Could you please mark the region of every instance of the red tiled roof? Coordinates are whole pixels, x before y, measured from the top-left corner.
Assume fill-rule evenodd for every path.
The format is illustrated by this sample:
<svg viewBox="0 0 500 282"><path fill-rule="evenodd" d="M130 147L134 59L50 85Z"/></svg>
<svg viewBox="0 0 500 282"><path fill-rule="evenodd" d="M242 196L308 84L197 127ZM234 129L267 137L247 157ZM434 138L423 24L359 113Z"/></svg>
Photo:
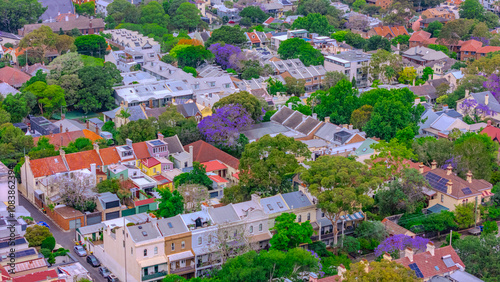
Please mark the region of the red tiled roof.
<svg viewBox="0 0 500 282"><path fill-rule="evenodd" d="M83 169L87 168L88 169L89 169L91 164L96 164L96 165L101 167L102 163L101 159L98 154L95 150L88 150L90 151L85 151L69 154L65 156L67 163L71 171Z"/></svg>
<svg viewBox="0 0 500 282"><path fill-rule="evenodd" d="M438 38L430 38L426 40L425 39L424 44L437 44L436 42Z"/></svg>
<svg viewBox="0 0 500 282"><path fill-rule="evenodd" d="M428 32L421 30L412 34L412 35L409 40L410 42L414 41L415 42L423 42L430 38L431 38L431 34Z"/></svg>
<svg viewBox="0 0 500 282"><path fill-rule="evenodd" d="M333 276L332 276L321 278L316 281L320 282L336 282L341 281L341 280L339 275L335 275Z"/></svg>
<svg viewBox="0 0 500 282"><path fill-rule="evenodd" d="M395 36L404 35L409 35L405 27L403 26L395 26L391 27L391 29Z"/></svg>
<svg viewBox="0 0 500 282"><path fill-rule="evenodd" d="M32 171L35 178L56 174L56 173L67 172L68 170L64 163L64 162L61 156L55 156L39 159L30 160L30 166Z"/></svg>
<svg viewBox="0 0 500 282"><path fill-rule="evenodd" d="M151 178L153 178L157 181L161 183L159 184L164 184L172 182L171 180L160 174L158 175L156 175Z"/></svg>
<svg viewBox="0 0 500 282"><path fill-rule="evenodd" d="M257 34L253 32L248 32L246 33L248 37L252 44L260 43L261 42Z"/></svg>
<svg viewBox="0 0 500 282"><path fill-rule="evenodd" d="M76 19L76 15L71 13L63 13L65 14L61 14L55 17L56 22L66 21L66 17L68 17L68 19Z"/></svg>
<svg viewBox="0 0 500 282"><path fill-rule="evenodd" d="M65 132L54 134L43 136L32 138L35 145L37 144L39 139L43 137L48 138L50 144L54 145L55 149L59 149L61 145L64 147L68 146L70 142L72 142L81 137L89 139L93 141L99 140L103 138L89 130L85 129L79 131Z"/></svg>
<svg viewBox="0 0 500 282"><path fill-rule="evenodd" d="M268 24L272 23L273 20L274 22L274 18L273 17L269 17L264 23L264 24Z"/></svg>
<svg viewBox="0 0 500 282"><path fill-rule="evenodd" d="M500 143L500 128L495 127L490 125L487 125L481 132L481 134L486 134L494 141L498 143Z"/></svg>
<svg viewBox="0 0 500 282"><path fill-rule="evenodd" d="M496 46L484 46L480 48L477 51L477 53L486 54L492 52L500 51L500 47Z"/></svg>
<svg viewBox="0 0 500 282"><path fill-rule="evenodd" d="M403 26L397 26L391 27L387 26L384 26L380 27L374 27L374 31L380 36L385 37L388 35L390 35L394 37L401 35L408 35L407 31L406 30Z"/></svg>
<svg viewBox="0 0 500 282"><path fill-rule="evenodd" d="M218 160L231 168L238 169L239 165L239 160L236 158L202 140L200 140L184 146L185 151L189 152L189 147L193 145L193 160L201 163L210 161L214 160Z"/></svg>
<svg viewBox="0 0 500 282"><path fill-rule="evenodd" d="M151 156L147 148L147 146L145 142L140 142L138 143L133 143L132 146L137 159L144 159L150 157L152 157Z"/></svg>
<svg viewBox="0 0 500 282"><path fill-rule="evenodd" d="M401 258L395 261L407 267L412 263L416 263L423 275L425 279L432 277L436 275L443 275L450 272L455 271L459 269L456 265L449 267L446 266L443 260L443 257L449 255L455 264L457 263L464 267L466 267L458 255L452 247L453 246L444 246L446 247L436 248L434 252L434 256L431 255L431 253L427 251L422 253L418 253L413 255L413 261L411 261L406 257Z"/></svg>
<svg viewBox="0 0 500 282"><path fill-rule="evenodd" d="M48 277L53 278L58 278L58 274L56 270L55 269L51 269L51 270L42 271L29 274L13 278L13 282L29 282L46 281Z"/></svg>
<svg viewBox="0 0 500 282"><path fill-rule="evenodd" d="M154 198L148 198L148 199L136 201L134 202L134 206L138 206L154 203L156 199Z"/></svg>
<svg viewBox="0 0 500 282"><path fill-rule="evenodd" d="M217 183L224 183L228 182L227 180L218 175L209 175L209 178Z"/></svg>
<svg viewBox="0 0 500 282"><path fill-rule="evenodd" d="M15 268L15 272L16 274L25 271L33 270L39 268L47 267L47 263L45 260L45 258L40 258L36 259L22 262L20 263L16 263Z"/></svg>
<svg viewBox="0 0 500 282"><path fill-rule="evenodd" d="M141 163L147 167L150 168L159 164L161 163L155 158L153 157L149 157L151 158L142 159Z"/></svg>
<svg viewBox="0 0 500 282"><path fill-rule="evenodd" d="M117 151L116 152L116 147L109 147L107 148L99 149L99 154L101 157L102 161L105 166L113 164L118 164L121 160L121 159Z"/></svg>
<svg viewBox="0 0 500 282"><path fill-rule="evenodd" d="M31 76L17 69L10 67L5 67L0 69L0 76L1 80L14 87L18 87L22 86L22 84L28 81L31 77Z"/></svg>
<svg viewBox="0 0 500 282"><path fill-rule="evenodd" d="M215 161L204 162L200 164L205 167L206 171L207 172L217 171L220 170L227 169L227 166L217 160L213 160Z"/></svg>
<svg viewBox="0 0 500 282"><path fill-rule="evenodd" d="M10 274L8 272L4 267L0 265L1 281L8 280L12 279L11 278Z"/></svg>
<svg viewBox="0 0 500 282"><path fill-rule="evenodd" d="M239 172L237 173L233 173L232 176L239 180Z"/></svg>
<svg viewBox="0 0 500 282"><path fill-rule="evenodd" d="M482 42L480 42L476 40L467 40L469 41L465 41L461 46L460 50L461 52L466 51L476 52L478 49L482 47Z"/></svg>

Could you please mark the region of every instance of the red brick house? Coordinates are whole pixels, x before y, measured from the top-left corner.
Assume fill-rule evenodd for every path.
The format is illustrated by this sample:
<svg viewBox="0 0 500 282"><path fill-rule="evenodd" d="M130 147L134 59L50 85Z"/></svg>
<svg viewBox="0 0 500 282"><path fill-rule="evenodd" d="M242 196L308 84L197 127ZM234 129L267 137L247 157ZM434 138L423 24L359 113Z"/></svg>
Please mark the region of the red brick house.
<svg viewBox="0 0 500 282"><path fill-rule="evenodd" d="M420 47L425 46L425 42L431 38L431 34L428 32L421 30L412 34L412 35L409 40L409 48L420 46Z"/></svg>

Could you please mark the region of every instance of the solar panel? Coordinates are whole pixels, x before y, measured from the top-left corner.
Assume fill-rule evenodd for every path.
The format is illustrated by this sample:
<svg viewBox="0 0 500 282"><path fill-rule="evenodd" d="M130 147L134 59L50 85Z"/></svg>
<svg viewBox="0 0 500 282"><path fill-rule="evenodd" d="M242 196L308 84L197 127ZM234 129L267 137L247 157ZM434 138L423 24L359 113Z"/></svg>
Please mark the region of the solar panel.
<svg viewBox="0 0 500 282"><path fill-rule="evenodd" d="M159 140L155 140L151 141L151 144L155 146L161 145L165 144L161 141Z"/></svg>
<svg viewBox="0 0 500 282"><path fill-rule="evenodd" d="M443 257L443 261L448 268L451 267L455 266L455 264L452 258L450 257L452 256L446 256L448 257Z"/></svg>
<svg viewBox="0 0 500 282"><path fill-rule="evenodd" d="M414 270L416 274L416 276L420 278L424 278L423 274L422 273L416 263L414 263L409 265L410 269Z"/></svg>
<svg viewBox="0 0 500 282"><path fill-rule="evenodd" d="M169 228L173 228L173 226L171 222L168 222L168 226Z"/></svg>
<svg viewBox="0 0 500 282"><path fill-rule="evenodd" d="M463 195L468 195L472 193L471 189L468 187L464 188L463 187L462 192L465 194Z"/></svg>

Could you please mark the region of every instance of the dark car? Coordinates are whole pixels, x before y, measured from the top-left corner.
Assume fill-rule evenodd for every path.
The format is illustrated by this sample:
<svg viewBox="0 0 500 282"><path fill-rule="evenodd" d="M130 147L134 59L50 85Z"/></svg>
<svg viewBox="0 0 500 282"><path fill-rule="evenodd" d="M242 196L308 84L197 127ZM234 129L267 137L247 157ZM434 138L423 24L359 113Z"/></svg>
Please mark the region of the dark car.
<svg viewBox="0 0 500 282"><path fill-rule="evenodd" d="M98 259L93 255L91 255L87 256L87 259L86 259L88 263L94 267L99 267L101 265Z"/></svg>
<svg viewBox="0 0 500 282"><path fill-rule="evenodd" d="M107 278L108 282L119 282L119 281L116 275L112 274L110 274Z"/></svg>
<svg viewBox="0 0 500 282"><path fill-rule="evenodd" d="M112 273L106 268L108 267L102 266L100 267L99 268L99 273L105 278L106 278Z"/></svg>

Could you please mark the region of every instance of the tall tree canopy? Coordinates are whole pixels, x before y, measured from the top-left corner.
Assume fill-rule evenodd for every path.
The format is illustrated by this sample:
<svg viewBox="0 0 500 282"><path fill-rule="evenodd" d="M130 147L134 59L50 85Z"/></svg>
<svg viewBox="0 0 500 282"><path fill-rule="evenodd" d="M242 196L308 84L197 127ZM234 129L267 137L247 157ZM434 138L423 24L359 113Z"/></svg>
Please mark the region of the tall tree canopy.
<svg viewBox="0 0 500 282"><path fill-rule="evenodd" d="M275 225L272 229L276 231L270 241L271 249L278 250L287 251L296 248L300 245L306 243L312 243L311 238L313 231L312 225L307 221L300 223L295 221L297 217L294 213L283 213L275 219Z"/></svg>
<svg viewBox="0 0 500 282"><path fill-rule="evenodd" d="M357 95L357 91L352 86L351 82L345 79L342 79L334 86L327 91L319 90L312 94L310 98L308 98L308 103L312 108L314 113L316 113L320 119L324 119L326 117L330 117L330 121L335 124L344 124L349 123L352 112L360 106L359 99Z"/></svg>
<svg viewBox="0 0 500 282"><path fill-rule="evenodd" d="M299 58L305 66L316 65L323 65L324 61L324 57L319 50L315 49L312 45L300 38L290 38L280 43L280 45L278 49L278 53L281 59L288 59Z"/></svg>
<svg viewBox="0 0 500 282"><path fill-rule="evenodd" d="M244 91L239 91L241 92L234 93L221 99L212 106L214 111L219 108L221 108L227 105L236 105L238 104L246 110L250 114L252 118L256 123L262 121L263 109L263 102L253 95L248 92Z"/></svg>
<svg viewBox="0 0 500 282"><path fill-rule="evenodd" d="M6 1L0 1L0 30L15 33L26 24L31 24L36 23L41 15L46 11L47 7L43 7L41 3L36 0L8 0Z"/></svg>

